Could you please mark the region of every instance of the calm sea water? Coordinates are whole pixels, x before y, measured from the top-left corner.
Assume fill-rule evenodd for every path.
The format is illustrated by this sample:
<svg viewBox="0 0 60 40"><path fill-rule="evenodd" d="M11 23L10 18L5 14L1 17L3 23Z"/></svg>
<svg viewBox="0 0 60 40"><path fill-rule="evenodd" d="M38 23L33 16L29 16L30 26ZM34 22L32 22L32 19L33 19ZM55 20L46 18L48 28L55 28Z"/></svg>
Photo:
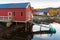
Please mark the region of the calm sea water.
<svg viewBox="0 0 60 40"><path fill-rule="evenodd" d="M34 34L32 39L30 40L60 40L60 24L58 23L52 23L48 25L52 25L52 27L56 29L56 33L51 35L52 34ZM39 29L40 29L38 25L34 25L33 27L33 31L39 31ZM43 28L42 26L42 30L48 30L50 28Z"/></svg>
<svg viewBox="0 0 60 40"><path fill-rule="evenodd" d="M54 34L43 34L37 33L39 34L34 34L22 33L16 34L14 37L10 38L6 39L8 38L3 38L5 40L5 39L10 40L60 40L60 24L58 23L51 23L48 25L44 25L48 27L49 27L50 24L53 28L57 29L56 30L56 33ZM33 25L32 31L39 31L40 30L40 26L36 25ZM42 27L41 30L49 30L49 28ZM2 38L0 39L1 40Z"/></svg>

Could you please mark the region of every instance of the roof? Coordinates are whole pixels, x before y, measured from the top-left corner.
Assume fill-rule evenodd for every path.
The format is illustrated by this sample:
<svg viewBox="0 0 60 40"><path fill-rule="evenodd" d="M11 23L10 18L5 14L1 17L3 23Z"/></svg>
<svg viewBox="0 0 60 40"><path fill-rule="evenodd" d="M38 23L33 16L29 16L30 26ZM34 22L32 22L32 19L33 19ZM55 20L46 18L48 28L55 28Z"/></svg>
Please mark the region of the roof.
<svg viewBox="0 0 60 40"><path fill-rule="evenodd" d="M12 3L8 4L0 4L0 8L26 8L27 7L29 3Z"/></svg>
<svg viewBox="0 0 60 40"><path fill-rule="evenodd" d="M38 11L39 12L44 12L48 13L50 11L47 9L43 9Z"/></svg>

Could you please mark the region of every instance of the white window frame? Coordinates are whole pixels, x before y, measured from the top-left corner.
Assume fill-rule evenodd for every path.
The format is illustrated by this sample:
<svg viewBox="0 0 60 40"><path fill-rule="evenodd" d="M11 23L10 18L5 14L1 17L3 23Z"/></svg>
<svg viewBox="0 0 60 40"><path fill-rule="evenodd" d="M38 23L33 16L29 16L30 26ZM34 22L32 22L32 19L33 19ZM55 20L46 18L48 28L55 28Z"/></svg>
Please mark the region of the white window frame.
<svg viewBox="0 0 60 40"><path fill-rule="evenodd" d="M8 11L8 16L12 16L12 12L9 12ZM11 15L9 15L9 13L11 13Z"/></svg>
<svg viewBox="0 0 60 40"><path fill-rule="evenodd" d="M8 19L10 19L11 16L12 18L12 13L13 12L8 12ZM9 13L11 13L11 15L9 15Z"/></svg>

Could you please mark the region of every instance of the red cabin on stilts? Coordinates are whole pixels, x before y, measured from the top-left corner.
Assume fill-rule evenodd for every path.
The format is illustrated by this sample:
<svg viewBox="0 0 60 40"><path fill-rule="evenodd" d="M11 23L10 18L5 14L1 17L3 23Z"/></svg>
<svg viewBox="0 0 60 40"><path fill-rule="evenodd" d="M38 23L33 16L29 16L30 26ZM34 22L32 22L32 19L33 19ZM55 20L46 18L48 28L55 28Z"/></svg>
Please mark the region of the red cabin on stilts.
<svg viewBox="0 0 60 40"><path fill-rule="evenodd" d="M25 22L31 20L33 16L32 9L30 5L30 3L12 3L10 4L0 4L0 21L6 22L10 19L11 19L15 22Z"/></svg>

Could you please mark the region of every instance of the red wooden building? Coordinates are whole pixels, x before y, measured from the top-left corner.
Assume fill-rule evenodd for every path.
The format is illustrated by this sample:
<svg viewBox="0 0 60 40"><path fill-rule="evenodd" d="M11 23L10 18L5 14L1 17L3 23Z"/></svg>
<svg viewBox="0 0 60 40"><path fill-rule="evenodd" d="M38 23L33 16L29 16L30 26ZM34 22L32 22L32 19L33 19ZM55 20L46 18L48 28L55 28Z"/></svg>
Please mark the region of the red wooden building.
<svg viewBox="0 0 60 40"><path fill-rule="evenodd" d="M9 4L0 4L0 21L2 21L6 22L10 19L11 19L15 22L25 22L31 20L33 16L32 9L30 5L30 3L13 3Z"/></svg>

